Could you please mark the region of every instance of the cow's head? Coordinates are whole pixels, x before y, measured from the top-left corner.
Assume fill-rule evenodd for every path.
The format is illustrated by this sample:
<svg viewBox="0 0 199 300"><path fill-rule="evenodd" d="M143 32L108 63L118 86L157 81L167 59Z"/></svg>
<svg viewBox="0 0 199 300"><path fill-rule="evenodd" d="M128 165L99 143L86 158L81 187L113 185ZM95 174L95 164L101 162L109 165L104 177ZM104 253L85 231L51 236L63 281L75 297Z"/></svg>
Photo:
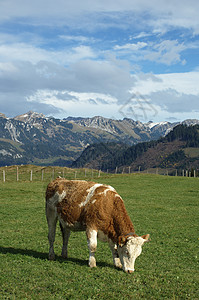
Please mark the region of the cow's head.
<svg viewBox="0 0 199 300"><path fill-rule="evenodd" d="M123 269L125 272L132 273L134 270L134 266L136 258L141 254L142 250L142 246L144 243L149 241L149 234L141 236L132 235L122 236L119 237L118 247L118 251L119 257L123 267Z"/></svg>

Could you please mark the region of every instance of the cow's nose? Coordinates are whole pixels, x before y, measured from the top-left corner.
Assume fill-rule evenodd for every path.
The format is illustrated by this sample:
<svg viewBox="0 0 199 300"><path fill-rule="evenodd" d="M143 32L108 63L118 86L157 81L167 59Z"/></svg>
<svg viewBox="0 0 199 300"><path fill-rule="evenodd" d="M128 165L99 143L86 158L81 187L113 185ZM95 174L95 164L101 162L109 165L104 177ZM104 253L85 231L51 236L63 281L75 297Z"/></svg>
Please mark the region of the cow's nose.
<svg viewBox="0 0 199 300"><path fill-rule="evenodd" d="M134 272L132 271L134 270L127 270L127 274L128 272L129 274Z"/></svg>

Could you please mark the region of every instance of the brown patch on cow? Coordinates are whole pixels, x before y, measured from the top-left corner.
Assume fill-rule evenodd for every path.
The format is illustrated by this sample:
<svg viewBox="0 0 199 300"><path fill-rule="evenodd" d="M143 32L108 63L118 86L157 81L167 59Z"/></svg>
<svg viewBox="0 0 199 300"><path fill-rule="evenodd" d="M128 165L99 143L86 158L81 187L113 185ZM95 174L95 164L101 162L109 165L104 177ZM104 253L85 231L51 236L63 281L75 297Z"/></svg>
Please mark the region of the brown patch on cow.
<svg viewBox="0 0 199 300"><path fill-rule="evenodd" d="M58 213L60 213L63 220L69 224L73 224L76 222L80 222L81 224L82 218L82 209L80 208L80 204L85 201L88 194L88 192L89 188L96 184L92 182L80 181L64 181L63 183L64 187L64 191L66 194L62 201L61 202L57 204L57 209Z"/></svg>
<svg viewBox="0 0 199 300"><path fill-rule="evenodd" d="M125 209L123 201L120 196L116 197L118 194L114 191L110 190L106 193L105 197L102 192L101 194L98 193L93 196L93 200L96 199L95 203L92 206L91 202L86 208L86 212L84 218L86 223L90 228L97 227L97 230L101 231L106 235L116 244L120 235L125 235L130 232L134 232L134 228L132 223ZM102 191L102 187L95 190ZM104 190L108 189L105 185Z"/></svg>

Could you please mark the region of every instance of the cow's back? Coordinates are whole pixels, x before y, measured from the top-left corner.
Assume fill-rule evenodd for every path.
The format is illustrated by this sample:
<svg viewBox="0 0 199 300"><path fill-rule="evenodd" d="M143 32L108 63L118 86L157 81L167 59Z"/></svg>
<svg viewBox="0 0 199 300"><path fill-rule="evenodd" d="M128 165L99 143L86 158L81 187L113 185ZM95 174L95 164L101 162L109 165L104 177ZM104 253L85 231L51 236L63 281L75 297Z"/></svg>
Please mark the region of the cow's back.
<svg viewBox="0 0 199 300"><path fill-rule="evenodd" d="M90 189L97 184L93 182L89 182L82 180L69 180L58 178L51 182L48 186L46 192L46 201L47 205L58 211L57 212L59 217L66 223L70 225L74 224L78 222L81 222L82 212L84 205L87 201L88 196Z"/></svg>

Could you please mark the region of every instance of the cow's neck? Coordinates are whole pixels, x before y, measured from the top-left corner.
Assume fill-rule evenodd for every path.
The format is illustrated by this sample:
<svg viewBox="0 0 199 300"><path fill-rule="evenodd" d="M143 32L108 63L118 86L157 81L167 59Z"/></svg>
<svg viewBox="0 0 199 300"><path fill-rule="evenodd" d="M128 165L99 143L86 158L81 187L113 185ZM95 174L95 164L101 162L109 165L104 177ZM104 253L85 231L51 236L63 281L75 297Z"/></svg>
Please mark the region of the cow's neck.
<svg viewBox="0 0 199 300"><path fill-rule="evenodd" d="M135 232L133 224L129 216L128 215L124 205L123 201L118 201L115 207L113 214L113 223L109 228L108 236L114 243L118 243L118 240L119 236L125 236L129 234L129 233L133 233Z"/></svg>

